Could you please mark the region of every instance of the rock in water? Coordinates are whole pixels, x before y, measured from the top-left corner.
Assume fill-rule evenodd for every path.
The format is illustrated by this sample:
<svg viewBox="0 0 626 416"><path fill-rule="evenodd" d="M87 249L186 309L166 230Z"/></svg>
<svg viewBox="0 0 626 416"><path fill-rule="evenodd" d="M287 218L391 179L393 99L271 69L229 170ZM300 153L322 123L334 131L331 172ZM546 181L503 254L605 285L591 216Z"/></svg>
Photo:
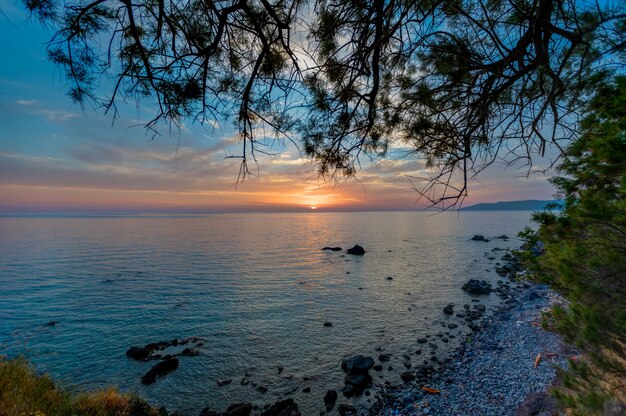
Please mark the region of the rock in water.
<svg viewBox="0 0 626 416"><path fill-rule="evenodd" d="M328 390L324 397L324 402L326 406L326 410L329 411L333 408L337 400L338 396L337 392L334 390Z"/></svg>
<svg viewBox="0 0 626 416"><path fill-rule="evenodd" d="M132 347L126 352L126 356L134 360L139 361L143 361L148 359L151 354L151 350L145 348L139 347Z"/></svg>
<svg viewBox="0 0 626 416"><path fill-rule="evenodd" d="M340 404L338 407L338 411L339 415L344 416L352 416L357 415L357 411L355 407L350 405L344 404Z"/></svg>
<svg viewBox="0 0 626 416"><path fill-rule="evenodd" d="M401 375L401 380L402 378L403 382L408 383L415 380L415 376L413 373L406 371L408 372L403 372Z"/></svg>
<svg viewBox="0 0 626 416"><path fill-rule="evenodd" d="M358 255L363 255L365 254L365 250L359 245L355 245L355 246L347 250L348 255L349 254Z"/></svg>
<svg viewBox="0 0 626 416"><path fill-rule="evenodd" d="M276 402L261 413L261 416L301 416L301 413L299 412L297 404L291 399L287 399L285 400Z"/></svg>
<svg viewBox="0 0 626 416"><path fill-rule="evenodd" d="M225 413L225 416L250 416L252 409L252 403L238 403L232 405L228 407Z"/></svg>
<svg viewBox="0 0 626 416"><path fill-rule="evenodd" d="M222 416L222 413L218 411L213 410L209 408L205 408L200 412L199 416Z"/></svg>
<svg viewBox="0 0 626 416"><path fill-rule="evenodd" d="M368 374L364 373L352 373L345 376L344 381L345 385L350 384L354 386L358 390L363 388L367 386L370 382L370 378Z"/></svg>
<svg viewBox="0 0 626 416"><path fill-rule="evenodd" d="M232 379L221 379L223 380L218 380L217 383L218 386L224 386L230 384L232 381Z"/></svg>
<svg viewBox="0 0 626 416"><path fill-rule="evenodd" d="M445 306L443 310L444 313L448 315L452 315L454 313L453 306L453 305L448 304L450 305Z"/></svg>
<svg viewBox="0 0 626 416"><path fill-rule="evenodd" d="M174 358L169 358L158 363L149 370L142 378L142 383L148 385L154 383L158 377L164 376L174 371L178 368L179 363L178 359Z"/></svg>
<svg viewBox="0 0 626 416"><path fill-rule="evenodd" d="M327 321L322 324L326 327L331 327L333 326L332 322L328 321Z"/></svg>
<svg viewBox="0 0 626 416"><path fill-rule="evenodd" d="M480 241L486 242L490 241L483 236L483 235L475 235L470 239L474 241Z"/></svg>
<svg viewBox="0 0 626 416"><path fill-rule="evenodd" d="M369 369L373 367L375 363L373 358L360 355L355 355L342 360L342 368L345 372L350 373L367 373Z"/></svg>
<svg viewBox="0 0 626 416"><path fill-rule="evenodd" d="M340 251L343 249L340 247L331 247L327 246L321 249L322 250L336 251Z"/></svg>
<svg viewBox="0 0 626 416"><path fill-rule="evenodd" d="M489 283L484 280L480 281L475 279L471 279L463 285L462 290L466 291L473 294L488 294L492 291L492 287L490 283Z"/></svg>

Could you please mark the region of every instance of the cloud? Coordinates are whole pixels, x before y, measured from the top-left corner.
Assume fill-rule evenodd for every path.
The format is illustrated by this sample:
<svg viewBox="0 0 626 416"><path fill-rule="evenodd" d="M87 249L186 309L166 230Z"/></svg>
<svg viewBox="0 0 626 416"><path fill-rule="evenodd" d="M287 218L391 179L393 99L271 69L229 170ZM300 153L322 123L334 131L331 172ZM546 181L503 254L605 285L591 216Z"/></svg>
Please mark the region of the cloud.
<svg viewBox="0 0 626 416"><path fill-rule="evenodd" d="M38 104L38 101L36 100L25 100L21 99L23 100L18 100L17 99L16 104L24 106L29 106L33 105Z"/></svg>
<svg viewBox="0 0 626 416"><path fill-rule="evenodd" d="M56 122L62 122L66 121L80 117L80 115L78 114L64 111L44 109L38 113L45 116L48 120Z"/></svg>

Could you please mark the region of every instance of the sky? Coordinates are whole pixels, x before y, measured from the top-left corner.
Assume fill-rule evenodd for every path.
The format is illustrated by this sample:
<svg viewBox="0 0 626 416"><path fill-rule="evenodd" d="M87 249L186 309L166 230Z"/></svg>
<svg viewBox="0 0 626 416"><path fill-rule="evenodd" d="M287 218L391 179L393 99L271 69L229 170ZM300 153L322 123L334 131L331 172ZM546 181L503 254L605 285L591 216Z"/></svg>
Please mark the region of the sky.
<svg viewBox="0 0 626 416"><path fill-rule="evenodd" d="M259 156L254 175L238 182L239 160L226 157L242 153L232 121L212 125L184 124L179 131L163 131L155 137L142 127L151 113L133 101L123 105L118 120L96 108L75 106L65 94L66 84L61 71L45 60L45 47L53 32L28 16L19 2L0 0L0 50L0 213L75 212L213 212L342 210L422 210L425 203L412 187L409 176L424 176L423 164L413 158L401 158L402 148L375 163L365 162L355 179L340 182L326 181L318 177L312 166L291 143L274 142L271 148L272 156ZM555 190L548 182L550 174L540 172L550 161L537 159L534 168L537 172L527 177L527 167L509 166L503 161L498 162L472 182L464 204L529 199L552 199Z"/></svg>

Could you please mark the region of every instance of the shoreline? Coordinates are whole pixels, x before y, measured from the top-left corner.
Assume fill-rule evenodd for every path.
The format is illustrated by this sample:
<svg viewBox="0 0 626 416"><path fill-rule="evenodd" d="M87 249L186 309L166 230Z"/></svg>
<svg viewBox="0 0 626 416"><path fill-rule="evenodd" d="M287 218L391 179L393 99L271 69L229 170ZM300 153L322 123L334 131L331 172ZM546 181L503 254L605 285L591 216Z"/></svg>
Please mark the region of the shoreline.
<svg viewBox="0 0 626 416"><path fill-rule="evenodd" d="M556 375L557 367L566 368L570 357L578 353L576 349L564 342L558 334L540 328L541 312L564 300L546 285L534 283L522 283L519 288L512 289L509 297L482 325L480 331L475 332L453 352L450 358L440 369L417 381L380 391L379 400L368 409L358 408L357 415L408 415L412 416L433 415L511 415L520 416L558 411L556 401L548 395L547 390L557 382ZM433 394L423 391L422 387L436 389L440 393ZM535 367L538 354L542 355Z"/></svg>

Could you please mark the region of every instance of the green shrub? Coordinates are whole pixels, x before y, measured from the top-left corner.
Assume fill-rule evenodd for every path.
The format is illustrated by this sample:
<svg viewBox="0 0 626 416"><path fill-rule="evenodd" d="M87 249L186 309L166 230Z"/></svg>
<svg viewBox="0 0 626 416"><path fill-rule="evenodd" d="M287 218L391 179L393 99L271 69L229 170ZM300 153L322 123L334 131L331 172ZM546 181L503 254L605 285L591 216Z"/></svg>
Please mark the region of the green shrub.
<svg viewBox="0 0 626 416"><path fill-rule="evenodd" d="M114 389L110 389L88 393L82 393L74 396L56 386L48 375L37 375L33 367L23 359L5 359L0 356L0 416L159 416L161 413L136 396L122 394Z"/></svg>
<svg viewBox="0 0 626 416"><path fill-rule="evenodd" d="M591 100L581 126L582 135L569 147L565 160L560 167L560 175L552 180L564 200L562 211L536 213L533 219L540 225L537 233L528 229L520 234L530 248L540 241L544 244L544 254L535 258L528 250L526 258L536 277L549 283L569 300L568 308L556 307L549 316L551 325L584 352L584 359L572 362L571 368L562 374L563 387L555 393L577 414L599 414L606 399L625 401L626 377L626 77L618 77L612 83L601 86L595 98Z"/></svg>

